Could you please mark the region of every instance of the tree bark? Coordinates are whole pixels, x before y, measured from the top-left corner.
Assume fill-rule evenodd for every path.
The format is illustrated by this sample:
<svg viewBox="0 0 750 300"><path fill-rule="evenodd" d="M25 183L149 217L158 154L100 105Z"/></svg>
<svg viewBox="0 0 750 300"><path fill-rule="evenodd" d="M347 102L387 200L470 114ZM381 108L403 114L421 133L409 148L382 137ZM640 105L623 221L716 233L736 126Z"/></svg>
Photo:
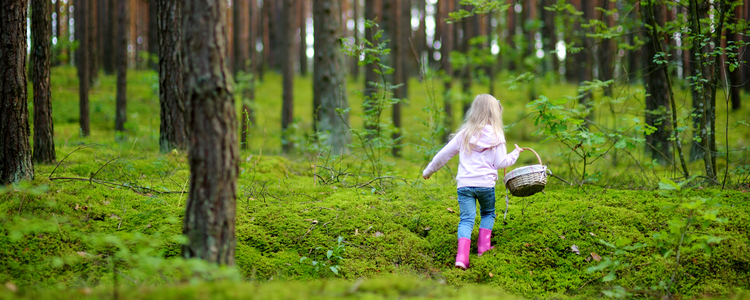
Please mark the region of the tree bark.
<svg viewBox="0 0 750 300"><path fill-rule="evenodd" d="M559 59L556 51L557 37L557 33L555 29L555 12L543 9L556 3L551 0L542 0L541 3L542 7L540 9L540 18L543 23L542 34L544 53L545 57L544 62L544 70L552 72L557 75L559 66Z"/></svg>
<svg viewBox="0 0 750 300"><path fill-rule="evenodd" d="M344 58L341 51L342 44L340 37L343 33L342 23L336 22L330 22L340 13L339 0L314 0L313 7L314 31L316 35L314 44L313 95L315 103L320 103L320 107L315 107L317 114L317 130L328 135L328 139L323 139L335 154L345 153L347 144L351 141L348 131L348 113L340 117L337 109L345 110L348 106L345 87L346 83Z"/></svg>
<svg viewBox="0 0 750 300"><path fill-rule="evenodd" d="M36 163L46 164L55 162L56 158L54 143L54 135L53 122L51 114L50 66L51 58L51 24L48 1L46 0L33 0L31 5L32 13L32 22L31 26L32 34L32 42L31 61L33 65L32 78L33 86L34 118L34 138L33 161Z"/></svg>
<svg viewBox="0 0 750 300"><path fill-rule="evenodd" d="M87 34L89 41L88 45L89 49L89 59L88 63L89 71L89 85L93 85L98 78L98 64L99 60L98 41L99 37L98 34L99 30L97 24L97 0L88 0L87 19Z"/></svg>
<svg viewBox="0 0 750 300"><path fill-rule="evenodd" d="M360 45L360 32L359 34L360 29L358 19L359 21L361 8L360 5L359 0L352 0L353 2L352 7L353 11L354 27L353 31L354 45ZM350 69L351 74L355 81L359 78L359 72L360 68L359 63L359 57L352 56L350 63Z"/></svg>
<svg viewBox="0 0 750 300"><path fill-rule="evenodd" d="M728 65L726 71L728 75L727 79L730 92L732 110L739 110L741 105L740 92L740 86L743 85L741 73L742 71L741 66L737 67L733 71L729 71ZM742 54L741 49L736 45L742 38L741 32L737 32L734 30L728 30L726 34L727 45L735 48L731 50L736 55L734 60L727 63L731 63L736 59L738 60ZM734 9L734 19L729 21L740 26L738 21L742 16L742 6L736 6Z"/></svg>
<svg viewBox="0 0 750 300"><path fill-rule="evenodd" d="M282 135L282 149L284 153L288 153L293 149L293 144L290 138L289 128L293 121L293 84L294 68L292 56L294 45L294 23L295 9L294 0L284 0L284 9L283 30L284 36L283 41L281 58L283 82L283 94L281 115ZM332 22L335 20L329 20Z"/></svg>
<svg viewBox="0 0 750 300"><path fill-rule="evenodd" d="M473 68L470 63L465 63L461 71L462 95L461 100L463 111L463 116L465 117L471 105L472 99L471 84L472 86L472 76ZM460 50L463 54L463 55L468 57L470 50L470 45L469 43L470 39L474 37L474 33L472 24L476 16L462 19L461 26L463 35L461 39L461 46ZM463 9L471 12L472 8L468 6L464 6Z"/></svg>
<svg viewBox="0 0 750 300"><path fill-rule="evenodd" d="M185 117L185 96L183 84L182 37L182 0L157 0L157 15L159 46L159 85L160 107L160 137L159 142L161 152L166 153L173 149L186 150L188 145Z"/></svg>
<svg viewBox="0 0 750 300"><path fill-rule="evenodd" d="M248 50L249 46L248 39L248 33L249 27L247 14L249 11L249 2L253 0L235 0L232 7L233 17L233 49L234 57L233 72L235 77L239 71L247 71L246 62L249 56Z"/></svg>
<svg viewBox="0 0 750 300"><path fill-rule="evenodd" d="M75 26L75 35L79 43L77 59L77 66L79 81L79 123L82 136L86 137L90 135L89 118L89 101L88 97L89 87L89 60L89 41L87 24L88 4L89 0L77 0L74 12L76 13Z"/></svg>
<svg viewBox="0 0 750 300"><path fill-rule="evenodd" d="M401 101L404 101L407 95L407 84L405 76L405 71L406 43L404 43L406 27L406 24L403 24L402 6L406 0L393 0L392 12L395 16L393 24L393 30L392 57L394 65L393 85L404 84L394 90L394 98L399 99L392 107L392 120L394 128L392 135L394 142L394 146L392 149L392 155L395 157L400 157L401 139Z"/></svg>
<svg viewBox="0 0 750 300"><path fill-rule="evenodd" d="M669 105L669 98L666 74L666 63L658 64L654 61L656 55L660 53L662 48L660 44L661 43L660 36L653 36L658 33L655 29L647 30L648 41L644 50L644 56L646 92L646 105L645 118L646 124L656 127L656 132L646 136L646 151L651 154L652 158L663 164L672 160L672 154L670 148L671 125L668 117ZM664 24L663 11L663 5L651 3L651 4L640 2L642 18L644 23L652 27Z"/></svg>
<svg viewBox="0 0 750 300"><path fill-rule="evenodd" d="M148 0L148 28L147 26L148 34L148 47L149 57L158 56L159 50L158 27L158 23L157 0ZM154 62L150 58L148 63L149 67L157 71L159 70L158 62Z"/></svg>
<svg viewBox="0 0 750 300"><path fill-rule="evenodd" d="M126 78L127 72L127 61L128 31L127 27L129 20L129 1L118 1L118 10L117 33L115 36L117 42L116 47L117 51L116 60L116 74L117 72L116 94L115 130L119 132L125 131L124 124L127 119L127 96L126 92L127 82Z"/></svg>
<svg viewBox="0 0 750 300"><path fill-rule="evenodd" d="M31 180L34 176L31 148L29 142L29 126L28 119L29 115L27 103L26 45L26 24L28 1L24 0L7 0L0 7L0 57L0 106L0 186L24 180Z"/></svg>
<svg viewBox="0 0 750 300"><path fill-rule="evenodd" d="M100 0L100 6L104 6L103 12L104 16L99 19L103 21L100 22L102 33L101 37L102 47L102 66L105 74L110 75L115 73L115 55L114 46L116 42L115 27L117 12L114 1L108 0Z"/></svg>
<svg viewBox="0 0 750 300"><path fill-rule="evenodd" d="M298 25L300 36L298 47L299 70L300 76L306 76L308 71L308 62L306 52L306 37L307 39L306 29L307 11L308 9L307 0L298 0Z"/></svg>
<svg viewBox="0 0 750 300"><path fill-rule="evenodd" d="M445 22L441 20L437 20L443 24L443 29L441 43L441 65L444 71L443 82L444 97L443 104L444 114L445 112L444 124L445 130L443 136L443 141L448 142L450 134L454 131L452 105L453 101L452 94L453 68L450 58L450 53L453 51L454 39L455 24ZM450 0L448 1L444 1L438 3L443 9L441 17L444 17L454 10L454 1Z"/></svg>
<svg viewBox="0 0 750 300"><path fill-rule="evenodd" d="M593 50L593 42L590 38L586 36L586 29L581 29L580 36L584 49L576 54L576 63L578 75L578 85L580 86L584 84L584 82L590 82L593 78L592 70L593 60L590 54ZM588 113L585 117L584 127L588 128L593 117L593 113L594 113L592 96L590 91L579 91L579 103L590 111ZM580 0L582 13L581 23L588 23L593 16L593 11L591 7L591 0Z"/></svg>
<svg viewBox="0 0 750 300"><path fill-rule="evenodd" d="M365 65L364 92L365 98L363 102L363 112L366 114L370 113L374 108L372 105L373 101L372 97L376 92L376 88L370 84L378 82L378 76L375 72L376 64L369 64ZM375 11L376 7L376 0L364 0L365 2L364 15L365 21L372 21L374 22L377 16ZM379 43L375 42L373 39L376 28L365 28L365 39L374 45L371 47L376 47ZM368 122L365 118L365 129L369 132L376 130L377 125L372 122ZM368 133L367 138L373 138Z"/></svg>
<svg viewBox="0 0 750 300"><path fill-rule="evenodd" d="M217 264L233 265L235 260L235 235L236 191L238 171L237 124L231 84L231 76L227 66L225 5L227 1L217 0L186 0L182 11L183 46L187 93L189 144L190 185L184 220L183 233L190 240L183 247L183 257L188 258L200 258Z"/></svg>

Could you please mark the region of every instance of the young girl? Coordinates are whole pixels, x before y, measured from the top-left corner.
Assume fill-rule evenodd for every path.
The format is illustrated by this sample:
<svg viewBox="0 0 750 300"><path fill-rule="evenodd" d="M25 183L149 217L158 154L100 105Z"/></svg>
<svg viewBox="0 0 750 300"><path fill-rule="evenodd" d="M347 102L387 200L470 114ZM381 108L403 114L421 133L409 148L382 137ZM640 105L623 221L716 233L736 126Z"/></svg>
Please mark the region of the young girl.
<svg viewBox="0 0 750 300"><path fill-rule="evenodd" d="M464 123L459 130L444 148L434 157L432 161L423 172L422 176L426 179L442 167L455 155L459 153L459 165L457 177L457 186L458 202L460 210L460 221L458 225L458 246L455 266L465 269L469 266L470 239L476 216L476 200L480 204L481 219L478 238L478 256L495 247L490 247L490 238L495 219L495 182L498 178L497 170L511 166L515 163L522 149L515 145L515 150L506 154L506 144L503 130L502 117L503 107L496 98L487 94L481 94L476 97L466 115Z"/></svg>

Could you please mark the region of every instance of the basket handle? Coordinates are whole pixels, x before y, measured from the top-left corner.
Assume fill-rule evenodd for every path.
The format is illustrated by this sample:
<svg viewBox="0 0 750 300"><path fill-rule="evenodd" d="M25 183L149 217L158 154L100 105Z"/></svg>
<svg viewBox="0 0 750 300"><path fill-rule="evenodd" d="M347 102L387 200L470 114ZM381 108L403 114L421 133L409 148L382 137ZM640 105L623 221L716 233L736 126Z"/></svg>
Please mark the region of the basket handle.
<svg viewBox="0 0 750 300"><path fill-rule="evenodd" d="M542 161L540 157L537 152L530 148L521 148L523 151L528 150L534 153L537 158L540 165L542 165ZM507 173L507 168L504 168L504 177Z"/></svg>

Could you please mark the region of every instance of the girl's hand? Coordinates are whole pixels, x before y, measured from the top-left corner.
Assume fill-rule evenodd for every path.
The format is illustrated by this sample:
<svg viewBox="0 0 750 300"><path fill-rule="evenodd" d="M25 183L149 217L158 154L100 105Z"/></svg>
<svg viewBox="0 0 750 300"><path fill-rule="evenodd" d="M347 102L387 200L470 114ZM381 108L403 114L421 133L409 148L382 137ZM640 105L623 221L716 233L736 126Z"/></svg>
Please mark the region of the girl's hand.
<svg viewBox="0 0 750 300"><path fill-rule="evenodd" d="M515 145L515 149L519 151L519 153L523 152L524 150L524 149L520 147L516 144Z"/></svg>

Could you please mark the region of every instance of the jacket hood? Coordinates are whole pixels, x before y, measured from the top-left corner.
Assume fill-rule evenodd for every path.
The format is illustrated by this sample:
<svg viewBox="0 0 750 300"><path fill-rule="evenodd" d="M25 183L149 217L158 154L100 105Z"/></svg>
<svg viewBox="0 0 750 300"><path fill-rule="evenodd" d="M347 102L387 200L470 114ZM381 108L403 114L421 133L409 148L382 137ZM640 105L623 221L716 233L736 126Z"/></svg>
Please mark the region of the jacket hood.
<svg viewBox="0 0 750 300"><path fill-rule="evenodd" d="M471 137L469 141L473 150L478 151L494 147L504 142L504 140L500 140L495 133L491 125L485 125L479 134L478 139L476 135Z"/></svg>

